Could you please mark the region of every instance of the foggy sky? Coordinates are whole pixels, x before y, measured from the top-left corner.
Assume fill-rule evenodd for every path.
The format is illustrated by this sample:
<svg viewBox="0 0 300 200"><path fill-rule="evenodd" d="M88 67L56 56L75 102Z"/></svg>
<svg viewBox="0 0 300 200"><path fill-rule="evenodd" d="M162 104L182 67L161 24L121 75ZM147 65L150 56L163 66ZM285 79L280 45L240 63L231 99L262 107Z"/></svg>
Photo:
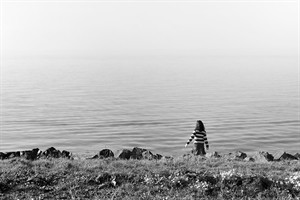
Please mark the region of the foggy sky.
<svg viewBox="0 0 300 200"><path fill-rule="evenodd" d="M132 55L252 55L297 55L298 36L297 1L277 2L241 2L209 3L174 1L152 2L148 1L144 2L128 1L123 3L117 2L57 2L36 2L32 1L24 2L15 2L3 1L2 6L2 22L1 26L2 42L2 52L4 56L44 55L89 56Z"/></svg>

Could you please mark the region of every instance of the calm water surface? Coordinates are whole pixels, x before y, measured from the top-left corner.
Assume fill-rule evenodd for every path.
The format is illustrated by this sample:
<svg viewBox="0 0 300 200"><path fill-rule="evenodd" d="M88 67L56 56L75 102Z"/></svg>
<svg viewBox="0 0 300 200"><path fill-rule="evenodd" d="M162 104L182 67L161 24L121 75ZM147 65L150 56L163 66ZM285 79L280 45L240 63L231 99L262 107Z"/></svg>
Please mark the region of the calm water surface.
<svg viewBox="0 0 300 200"><path fill-rule="evenodd" d="M205 123L211 150L225 152L239 150L250 152L260 150L270 151L285 150L289 152L300 152L299 90L297 57L159 57L119 58L90 59L33 59L5 60L2 68L1 95L1 120L0 151L23 150L37 147L43 150L51 146L83 154L95 153L105 147L115 150L137 146L147 148L159 153L171 155L180 155L189 151L183 147L194 128L196 120L201 119Z"/></svg>

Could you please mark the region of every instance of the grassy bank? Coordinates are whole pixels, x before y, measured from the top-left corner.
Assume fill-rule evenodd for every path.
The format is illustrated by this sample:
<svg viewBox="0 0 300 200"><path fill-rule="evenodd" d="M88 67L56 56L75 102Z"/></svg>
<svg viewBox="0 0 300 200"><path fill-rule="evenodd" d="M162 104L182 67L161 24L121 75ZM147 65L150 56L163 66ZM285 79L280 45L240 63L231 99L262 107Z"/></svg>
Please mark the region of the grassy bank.
<svg viewBox="0 0 300 200"><path fill-rule="evenodd" d="M181 158L154 160L127 160L105 159L88 160L84 159L75 160L63 159L43 159L32 161L17 158L0 161L0 198L3 199L235 199L299 199L300 193L300 161L293 161L260 163L241 161L229 161L221 158L203 159L200 157Z"/></svg>

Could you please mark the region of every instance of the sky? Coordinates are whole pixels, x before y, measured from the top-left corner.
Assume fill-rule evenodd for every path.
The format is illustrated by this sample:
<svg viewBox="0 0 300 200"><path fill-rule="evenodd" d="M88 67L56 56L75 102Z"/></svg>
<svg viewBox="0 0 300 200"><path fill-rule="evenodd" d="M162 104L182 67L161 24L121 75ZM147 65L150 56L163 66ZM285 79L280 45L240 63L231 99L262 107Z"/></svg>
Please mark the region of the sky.
<svg viewBox="0 0 300 200"><path fill-rule="evenodd" d="M1 45L3 57L32 56L88 56L137 55L195 55L199 56L212 55L297 55L298 43L298 12L297 1L248 1L242 0L238 2L228 1L221 3L214 1L210 2L200 1L123 1L39 1L5 1L1 2L1 34L2 38Z"/></svg>

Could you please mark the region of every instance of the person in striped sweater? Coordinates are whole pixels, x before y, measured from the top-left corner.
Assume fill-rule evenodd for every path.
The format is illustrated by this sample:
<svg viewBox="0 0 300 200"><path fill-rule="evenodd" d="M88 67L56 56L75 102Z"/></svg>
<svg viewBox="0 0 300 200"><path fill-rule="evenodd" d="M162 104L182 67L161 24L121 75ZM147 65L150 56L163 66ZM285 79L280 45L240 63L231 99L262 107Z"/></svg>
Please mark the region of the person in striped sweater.
<svg viewBox="0 0 300 200"><path fill-rule="evenodd" d="M196 155L204 155L206 154L204 146L205 143L207 151L209 148L209 146L205 129L203 122L201 120L197 120L196 126L192 134L186 144L185 147L194 139L194 144L195 150L193 151L195 154Z"/></svg>

